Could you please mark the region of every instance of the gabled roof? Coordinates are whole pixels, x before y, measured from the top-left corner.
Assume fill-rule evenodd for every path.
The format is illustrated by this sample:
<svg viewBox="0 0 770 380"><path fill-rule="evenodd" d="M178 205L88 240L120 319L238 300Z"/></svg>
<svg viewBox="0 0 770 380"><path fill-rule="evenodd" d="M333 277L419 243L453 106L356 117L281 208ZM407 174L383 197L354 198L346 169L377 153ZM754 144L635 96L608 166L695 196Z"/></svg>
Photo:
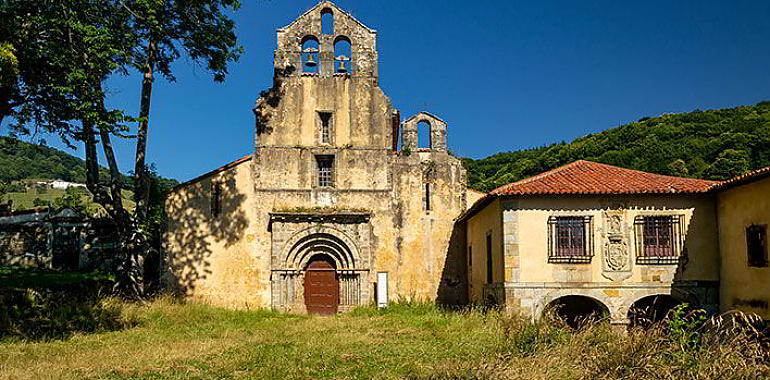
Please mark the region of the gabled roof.
<svg viewBox="0 0 770 380"><path fill-rule="evenodd" d="M424 115L437 120L443 123L447 123L444 120L433 114L429 112L425 111L421 111L403 121L407 122L411 120Z"/></svg>
<svg viewBox="0 0 770 380"><path fill-rule="evenodd" d="M182 188L206 178L213 175L224 171L239 165L240 164L251 160L254 155L250 154L239 159L222 166L218 168L203 174L192 179L181 183L173 187L170 191L171 192L177 191L178 189Z"/></svg>
<svg viewBox="0 0 770 380"><path fill-rule="evenodd" d="M317 9L326 8L332 8L334 12L338 12L345 15L350 18L362 27L368 31L372 33L376 33L376 30L370 28L361 22L353 16L348 12L338 6L334 3L330 1L326 0L327 1L321 1L306 11L287 25L283 27L278 29L278 31L282 31L290 28L302 18L306 15L312 12Z"/></svg>
<svg viewBox="0 0 770 380"><path fill-rule="evenodd" d="M744 174L718 183L712 186L711 190L718 191L729 189L738 186L756 181L765 178L770 177L770 166L758 169L757 169Z"/></svg>
<svg viewBox="0 0 770 380"><path fill-rule="evenodd" d="M503 196L538 195L603 195L640 194L686 194L707 193L721 182L661 175L583 160L579 160L543 173L515 182L501 186L491 191L477 201L456 220L461 221L466 220L488 205L497 198Z"/></svg>
<svg viewBox="0 0 770 380"><path fill-rule="evenodd" d="M704 193L719 182L706 180L661 175L623 168L589 161L580 160L523 180L499 187L491 191L491 195L526 195L549 194L649 194Z"/></svg>

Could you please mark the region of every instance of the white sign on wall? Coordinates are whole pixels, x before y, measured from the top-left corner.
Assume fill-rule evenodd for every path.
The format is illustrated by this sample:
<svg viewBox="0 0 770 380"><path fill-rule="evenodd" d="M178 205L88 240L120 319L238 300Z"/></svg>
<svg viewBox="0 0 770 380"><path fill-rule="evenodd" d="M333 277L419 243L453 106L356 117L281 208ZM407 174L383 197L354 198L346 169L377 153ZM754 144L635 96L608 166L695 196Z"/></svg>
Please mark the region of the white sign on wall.
<svg viewBox="0 0 770 380"><path fill-rule="evenodd" d="M376 286L377 292L377 307L382 308L387 307L388 303L388 272L377 272L377 282Z"/></svg>

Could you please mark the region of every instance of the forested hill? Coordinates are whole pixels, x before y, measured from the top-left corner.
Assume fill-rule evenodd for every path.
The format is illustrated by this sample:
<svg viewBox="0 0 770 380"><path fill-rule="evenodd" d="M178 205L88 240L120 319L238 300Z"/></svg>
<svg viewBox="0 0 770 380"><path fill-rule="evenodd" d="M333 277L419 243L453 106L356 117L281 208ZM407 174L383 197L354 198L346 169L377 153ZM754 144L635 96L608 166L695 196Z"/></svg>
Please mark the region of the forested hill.
<svg viewBox="0 0 770 380"><path fill-rule="evenodd" d="M580 159L596 161L613 165L656 173L697 178L724 179L758 168L770 165L770 100L753 105L727 109L700 111L678 114L666 114L658 117L641 119L635 122L579 138L569 143L560 143L538 148L497 154L480 160L464 159L470 187L486 192L501 185L534 175Z"/></svg>
<svg viewBox="0 0 770 380"><path fill-rule="evenodd" d="M30 143L10 137L0 136L0 183L7 183L18 180L29 179L59 179L71 182L85 183L85 161L60 150L40 144ZM100 167L100 178L108 178L109 174L106 168ZM124 175L124 184L131 186L133 178ZM162 180L169 183L176 183L176 181L157 177Z"/></svg>
<svg viewBox="0 0 770 380"><path fill-rule="evenodd" d="M7 182L24 179L60 179L72 182L85 183L85 164L83 160L59 150L42 145L25 142L11 137L0 136L0 182Z"/></svg>

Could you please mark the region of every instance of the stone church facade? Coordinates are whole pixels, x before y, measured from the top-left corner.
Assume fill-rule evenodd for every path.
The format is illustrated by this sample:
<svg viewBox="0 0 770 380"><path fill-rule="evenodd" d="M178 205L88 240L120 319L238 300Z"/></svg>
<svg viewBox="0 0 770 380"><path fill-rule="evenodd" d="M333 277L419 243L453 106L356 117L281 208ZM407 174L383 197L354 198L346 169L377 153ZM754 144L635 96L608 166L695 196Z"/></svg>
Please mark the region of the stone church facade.
<svg viewBox="0 0 770 380"><path fill-rule="evenodd" d="M447 123L431 113L421 112L402 121L399 113L378 85L378 56L375 32L329 1L320 3L277 32L273 87L261 94L254 109L256 122L255 149L250 155L178 186L169 196L166 207L168 218L165 252L168 265L167 284L190 298L229 307L269 307L286 311L342 311L374 301L377 272L387 273L388 299L409 298L454 303L466 303L465 232L453 222L478 197L465 188L465 172L460 161L447 151ZM418 124L429 126L430 142L423 149L418 146Z"/></svg>

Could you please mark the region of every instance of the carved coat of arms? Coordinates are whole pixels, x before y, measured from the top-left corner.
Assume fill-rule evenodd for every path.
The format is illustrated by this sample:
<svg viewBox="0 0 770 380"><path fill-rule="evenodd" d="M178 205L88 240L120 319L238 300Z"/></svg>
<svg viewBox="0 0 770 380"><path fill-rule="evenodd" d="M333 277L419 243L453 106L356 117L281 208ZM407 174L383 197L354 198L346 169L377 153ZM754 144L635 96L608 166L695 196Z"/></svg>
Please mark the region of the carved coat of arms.
<svg viewBox="0 0 770 380"><path fill-rule="evenodd" d="M606 242L604 246L603 259L603 276L614 281L619 281L631 277L631 259L628 247L626 234L623 227L623 216L622 211L609 211L604 214L605 226L605 236Z"/></svg>
<svg viewBox="0 0 770 380"><path fill-rule="evenodd" d="M620 271L627 270L629 260L629 256L627 244L624 242L608 242L605 247L605 256L606 268L612 271Z"/></svg>

